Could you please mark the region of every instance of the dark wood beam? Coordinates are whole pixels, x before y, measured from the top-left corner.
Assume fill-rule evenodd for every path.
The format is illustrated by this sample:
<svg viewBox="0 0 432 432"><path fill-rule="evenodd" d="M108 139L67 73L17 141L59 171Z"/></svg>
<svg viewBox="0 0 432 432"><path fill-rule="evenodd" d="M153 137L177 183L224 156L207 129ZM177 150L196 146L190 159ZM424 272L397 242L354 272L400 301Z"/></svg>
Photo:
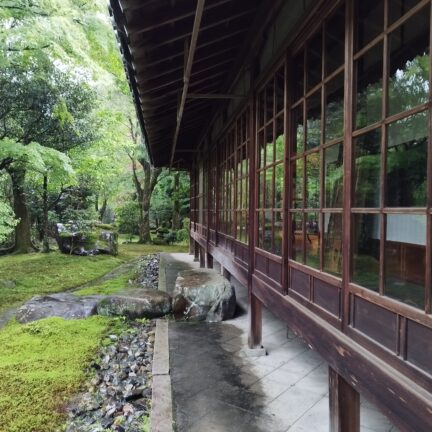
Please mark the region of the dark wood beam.
<svg viewBox="0 0 432 432"><path fill-rule="evenodd" d="M204 93L190 93L188 96L189 99L223 99L221 100L230 99L244 99L247 97L245 96L240 95L224 94Z"/></svg>
<svg viewBox="0 0 432 432"><path fill-rule="evenodd" d="M196 49L200 26L204 9L205 0L197 0L197 4L193 29L190 44L188 51L188 56L184 76L184 83L177 116L177 121L172 147L170 161L170 168L172 165L173 161L182 119L187 96L192 68Z"/></svg>

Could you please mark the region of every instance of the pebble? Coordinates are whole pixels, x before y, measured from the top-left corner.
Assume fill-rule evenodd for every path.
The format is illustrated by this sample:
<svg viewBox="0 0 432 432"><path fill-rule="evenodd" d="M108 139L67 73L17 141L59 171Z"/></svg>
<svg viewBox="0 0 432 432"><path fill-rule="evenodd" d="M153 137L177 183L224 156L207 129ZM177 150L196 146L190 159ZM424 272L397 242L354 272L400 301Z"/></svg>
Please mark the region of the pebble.
<svg viewBox="0 0 432 432"><path fill-rule="evenodd" d="M153 347L149 339L149 333L154 334L154 321L147 324L131 322L130 327L126 333L116 338L109 337L113 344L102 348L99 354L99 360L92 363L90 368L93 375L89 380L87 386L87 392L77 397L76 402L68 408L69 413L66 432L100 432L108 430L120 432L142 432L144 418L150 414L151 392L151 378Z"/></svg>

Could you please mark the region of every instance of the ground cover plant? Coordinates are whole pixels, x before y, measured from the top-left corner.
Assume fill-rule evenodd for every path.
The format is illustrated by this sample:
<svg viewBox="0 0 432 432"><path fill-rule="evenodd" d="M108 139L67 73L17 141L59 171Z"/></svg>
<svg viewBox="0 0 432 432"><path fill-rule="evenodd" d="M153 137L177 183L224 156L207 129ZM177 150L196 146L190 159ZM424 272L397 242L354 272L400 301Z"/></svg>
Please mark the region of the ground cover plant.
<svg viewBox="0 0 432 432"><path fill-rule="evenodd" d="M29 431L40 432L60 430L65 418L64 407L70 396L78 391L85 376L85 369L92 360L98 347L107 333L118 332L122 327L122 321L98 316L94 316L85 320L76 320L68 321L58 318L51 318L23 325L13 322L0 331L0 344L2 348L0 358L0 432L18 432Z"/></svg>

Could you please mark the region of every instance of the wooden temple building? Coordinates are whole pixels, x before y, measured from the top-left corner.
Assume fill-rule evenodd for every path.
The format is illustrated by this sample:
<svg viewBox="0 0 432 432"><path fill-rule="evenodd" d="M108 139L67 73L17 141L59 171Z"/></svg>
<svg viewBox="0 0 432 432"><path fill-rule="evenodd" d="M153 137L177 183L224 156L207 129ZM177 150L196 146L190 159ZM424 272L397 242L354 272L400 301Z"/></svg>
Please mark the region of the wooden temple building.
<svg viewBox="0 0 432 432"><path fill-rule="evenodd" d="M330 422L332 431L359 431L359 393L366 395L401 431L432 432L432 218L431 79L431 0L110 0L110 6L135 104L153 165L189 170L191 177L191 239L202 264L211 267L214 259L250 290L250 348L266 345L261 336L261 309L263 304L300 335L330 364Z"/></svg>

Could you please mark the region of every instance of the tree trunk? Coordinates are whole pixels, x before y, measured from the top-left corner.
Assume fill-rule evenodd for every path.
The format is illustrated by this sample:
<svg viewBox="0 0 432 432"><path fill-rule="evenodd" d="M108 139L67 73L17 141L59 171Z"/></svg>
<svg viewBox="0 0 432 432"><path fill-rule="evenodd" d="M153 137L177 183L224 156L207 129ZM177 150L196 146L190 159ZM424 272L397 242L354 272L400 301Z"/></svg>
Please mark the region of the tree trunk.
<svg viewBox="0 0 432 432"><path fill-rule="evenodd" d="M107 208L107 198L104 198L103 201L102 206L101 206L99 211L100 221L103 222L104 220L105 215Z"/></svg>
<svg viewBox="0 0 432 432"><path fill-rule="evenodd" d="M45 174L43 178L43 246L42 250L45 254L50 252L48 232L49 225L48 218L48 176Z"/></svg>
<svg viewBox="0 0 432 432"><path fill-rule="evenodd" d="M19 220L19 222L15 229L15 242L14 251L21 253L28 253L34 250L31 240L31 223L26 201L24 186L25 172L24 170L11 170L9 171L11 178L14 203L14 211L15 215Z"/></svg>

